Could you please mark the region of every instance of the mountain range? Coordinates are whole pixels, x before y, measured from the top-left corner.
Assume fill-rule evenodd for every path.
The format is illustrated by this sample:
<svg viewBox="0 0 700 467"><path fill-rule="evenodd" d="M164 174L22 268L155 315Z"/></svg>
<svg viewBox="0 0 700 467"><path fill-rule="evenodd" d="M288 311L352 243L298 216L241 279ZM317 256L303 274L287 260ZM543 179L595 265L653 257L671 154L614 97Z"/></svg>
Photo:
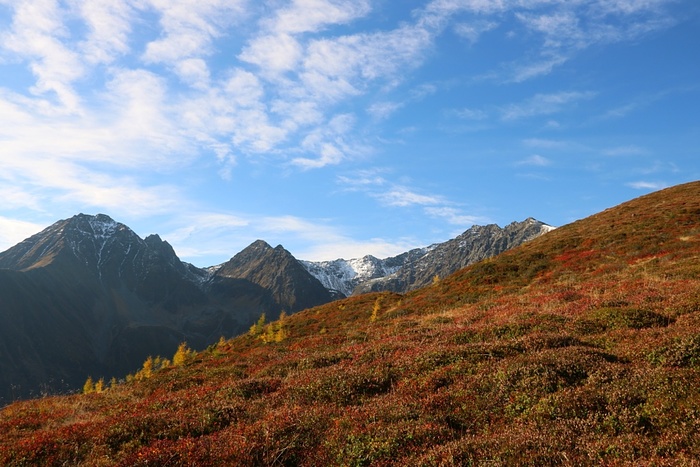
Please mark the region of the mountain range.
<svg viewBox="0 0 700 467"><path fill-rule="evenodd" d="M128 227L103 214L93 215L80 214L56 223L0 254L0 402L45 393L72 391L80 387L88 374L96 378L122 377L138 368L149 355L172 355L180 343L185 341L196 350L216 342L221 336L231 337L243 333L264 314L268 320L277 318L282 311L292 313L340 298L357 290L385 288L400 291L410 290L436 274L442 274L472 260L475 255L492 255L546 231L547 226L531 219L501 229L496 226L474 227L457 239L384 260L368 257L358 260L317 263L299 261L280 245L274 248L259 239L223 264L208 268L199 268L180 260L171 246L156 234L141 238ZM338 265L345 267L345 275L335 273Z"/></svg>
<svg viewBox="0 0 700 467"><path fill-rule="evenodd" d="M369 255L359 259L319 262L301 261L307 270L328 289L338 291L346 296L373 291L390 291L403 293L429 285L436 278L445 277L466 266L493 256L554 229L555 228L532 218L519 222L514 222L502 228L495 224L483 226L475 225L456 238L424 248L414 249L393 257L382 259Z"/></svg>
<svg viewBox="0 0 700 467"><path fill-rule="evenodd" d="M149 465L426 466L471 465L559 466L693 466L700 458L700 273L700 181L652 193L572 223L406 294L383 291L354 295L255 326L243 335L219 343L137 378L67 396L20 401L0 409L0 465L11 467L28 465L143 466Z"/></svg>

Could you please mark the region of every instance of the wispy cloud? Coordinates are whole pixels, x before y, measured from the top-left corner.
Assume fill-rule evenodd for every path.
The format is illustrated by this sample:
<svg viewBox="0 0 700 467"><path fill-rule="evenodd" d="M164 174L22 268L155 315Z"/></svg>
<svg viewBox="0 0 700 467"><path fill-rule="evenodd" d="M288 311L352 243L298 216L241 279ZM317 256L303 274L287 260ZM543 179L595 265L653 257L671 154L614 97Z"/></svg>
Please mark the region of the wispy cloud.
<svg viewBox="0 0 700 467"><path fill-rule="evenodd" d="M479 109L461 108L463 109L454 110L454 114L458 117L463 119L472 120L484 120L489 117L489 113L484 110Z"/></svg>
<svg viewBox="0 0 700 467"><path fill-rule="evenodd" d="M439 207L429 207L425 208L425 212L430 216L436 218L440 218L453 225L463 227L469 226L475 224L488 222L487 218L480 216L470 215L466 214L455 208L444 206Z"/></svg>
<svg viewBox="0 0 700 467"><path fill-rule="evenodd" d="M675 22L664 7L673 3L673 0L650 0L640 1L618 0L613 1L601 0L590 2L574 2L563 0L555 0L548 2L521 2L516 6L511 6L513 14L525 29L525 34L538 34L541 38L540 48L531 52L529 60L512 63L511 81L519 82L550 73L555 68L564 64L581 51L591 47L634 40L646 34L670 27Z"/></svg>
<svg viewBox="0 0 700 467"><path fill-rule="evenodd" d="M129 36L132 31L132 23L135 13L130 4L124 1L104 0L96 0L77 3L77 7L89 31L85 38L79 45L87 62L93 64L110 64L118 57L126 54L130 51Z"/></svg>
<svg viewBox="0 0 700 467"><path fill-rule="evenodd" d="M638 182L632 182L627 184L629 187L640 190L660 190L669 186L664 182L636 181Z"/></svg>
<svg viewBox="0 0 700 467"><path fill-rule="evenodd" d="M584 100L589 100L596 96L596 93L592 91L573 91L548 94L538 94L531 98L519 104L512 104L501 109L502 120L508 121L543 115L549 115L563 111L568 105L574 105L578 102Z"/></svg>
<svg viewBox="0 0 700 467"><path fill-rule="evenodd" d="M513 66L513 70L511 80L519 83L542 75L546 75L552 72L557 67L565 63L568 59L567 57L555 54L546 54L545 56L526 63L518 63Z"/></svg>
<svg viewBox="0 0 700 467"><path fill-rule="evenodd" d="M386 178L387 174L386 170L375 169L356 172L352 174L339 176L337 182L346 191L363 193L376 200L383 206L387 208L413 209L418 208L427 216L441 219L450 224L466 227L486 218L466 213L453 202L438 194L428 193L405 184L392 182Z"/></svg>
<svg viewBox="0 0 700 467"><path fill-rule="evenodd" d="M313 158L300 157L292 160L292 164L299 166L305 169L317 168L329 165L337 165L349 155L361 150L359 145L354 145L348 141L346 135L350 134L350 130L355 124L355 118L351 115L348 114L335 116L325 127L320 127L307 135L302 142L302 148L307 151L318 155L321 157Z"/></svg>
<svg viewBox="0 0 700 467"><path fill-rule="evenodd" d="M427 195L418 193L404 186L394 186L389 190L375 195L380 202L388 206L400 207L404 207L416 205L432 205L441 204L444 202L439 196L433 195Z"/></svg>
<svg viewBox="0 0 700 467"><path fill-rule="evenodd" d="M381 120L385 119L389 117L395 112L401 108L402 108L404 104L396 102L384 101L386 102L378 102L371 105L367 110L370 115L376 119Z"/></svg>
<svg viewBox="0 0 700 467"><path fill-rule="evenodd" d="M620 146L608 148L603 150L602 154L613 157L626 156L646 155L650 152L646 149L638 146L632 145L627 146Z"/></svg>
<svg viewBox="0 0 700 467"><path fill-rule="evenodd" d="M244 11L245 0L201 0L194 2L190 0L146 0L145 5L151 9L158 15L162 33L160 37L148 43L141 58L147 63L166 64L186 83L196 86L205 86L209 74L206 63L198 58L210 55L213 51L212 42L223 34L226 27L241 21Z"/></svg>
<svg viewBox="0 0 700 467"><path fill-rule="evenodd" d="M535 154L525 159L518 161L516 165L523 166L528 166L545 167L551 165L551 161L543 156Z"/></svg>
<svg viewBox="0 0 700 467"><path fill-rule="evenodd" d="M466 39L470 44L474 45L479 39L481 35L497 27L498 23L494 21L475 21L468 23L460 23L454 26L454 31L460 36Z"/></svg>
<svg viewBox="0 0 700 467"><path fill-rule="evenodd" d="M81 99L73 87L75 81L84 75L85 68L78 54L63 42L70 32L62 21L66 15L55 2L45 2L41 5L36 5L31 2L19 2L14 5L14 15L10 29L0 35L0 42L6 50L15 54L21 60L27 60L37 83L29 90L36 96L46 96L44 103L45 111L70 114L80 112Z"/></svg>
<svg viewBox="0 0 700 467"><path fill-rule="evenodd" d="M356 171L355 173L347 175L338 175L337 180L338 184L342 186L344 190L349 191L371 190L375 187L387 184L389 182L383 177L387 170L375 169L367 169Z"/></svg>
<svg viewBox="0 0 700 467"><path fill-rule="evenodd" d="M371 10L371 3L367 0L359 0L351 2L345 2L329 0L295 0L290 6L279 9L273 17L264 21L272 31L281 34L295 34L319 31L331 25L344 24L368 14Z"/></svg>

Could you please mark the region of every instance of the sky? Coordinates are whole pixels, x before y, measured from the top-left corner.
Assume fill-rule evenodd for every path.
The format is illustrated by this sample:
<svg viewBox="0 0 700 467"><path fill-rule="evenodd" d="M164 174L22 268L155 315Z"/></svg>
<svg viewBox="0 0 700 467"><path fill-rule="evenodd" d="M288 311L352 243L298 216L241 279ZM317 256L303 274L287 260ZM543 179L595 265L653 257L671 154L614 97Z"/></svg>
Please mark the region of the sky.
<svg viewBox="0 0 700 467"><path fill-rule="evenodd" d="M0 250L6 249L55 222L80 213L105 213L144 237L155 232L172 245L180 258L201 267L223 263L257 239L282 245L300 259L319 261L372 255L384 258L455 237L473 225L506 224L532 217L558 227L658 189L700 179L700 4L695 0L0 0Z"/></svg>

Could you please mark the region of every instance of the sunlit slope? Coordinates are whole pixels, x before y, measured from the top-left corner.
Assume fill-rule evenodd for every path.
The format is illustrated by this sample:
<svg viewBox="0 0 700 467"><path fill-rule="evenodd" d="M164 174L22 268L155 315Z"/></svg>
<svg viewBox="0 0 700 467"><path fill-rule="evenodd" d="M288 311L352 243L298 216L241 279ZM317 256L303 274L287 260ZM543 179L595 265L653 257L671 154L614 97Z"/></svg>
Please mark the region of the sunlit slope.
<svg viewBox="0 0 700 467"><path fill-rule="evenodd" d="M0 412L0 465L605 465L688 465L700 460L700 261L700 183L691 183L648 195L561 228L495 258L470 267L411 294L367 294L304 311L188 358L184 365L170 366L146 378L120 384L99 393L15 403Z"/></svg>

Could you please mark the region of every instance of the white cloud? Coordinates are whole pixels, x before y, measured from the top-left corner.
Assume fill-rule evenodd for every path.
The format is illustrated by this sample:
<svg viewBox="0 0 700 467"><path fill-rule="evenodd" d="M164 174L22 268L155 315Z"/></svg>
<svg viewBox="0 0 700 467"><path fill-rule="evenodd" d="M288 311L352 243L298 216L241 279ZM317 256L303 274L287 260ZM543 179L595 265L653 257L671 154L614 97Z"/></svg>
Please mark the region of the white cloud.
<svg viewBox="0 0 700 467"><path fill-rule="evenodd" d="M175 151L182 152L186 151L189 144L183 137L168 108L169 95L166 82L162 77L146 70L117 70L112 80L107 83L108 98L115 113L116 118L111 129L117 137L132 144L135 150L137 146L148 145L150 154L160 154L160 161L165 163L167 155Z"/></svg>
<svg viewBox="0 0 700 467"><path fill-rule="evenodd" d="M477 42L482 34L494 29L498 26L498 23L493 21L476 21L469 23L460 23L454 26L455 33L464 38L473 45Z"/></svg>
<svg viewBox="0 0 700 467"><path fill-rule="evenodd" d="M517 165L523 165L532 166L543 167L551 165L551 161L543 156L535 154L525 159L518 162Z"/></svg>
<svg viewBox="0 0 700 467"><path fill-rule="evenodd" d="M0 252L4 251L8 249L34 234L40 232L45 226L29 222L17 220L1 216L0 217Z"/></svg>
<svg viewBox="0 0 700 467"><path fill-rule="evenodd" d="M321 123L323 120L323 112L319 109L319 105L315 102L310 100L284 100L280 99L272 102L270 109L272 113L280 116L283 120L283 126L291 131L295 131L301 128Z"/></svg>
<svg viewBox="0 0 700 467"><path fill-rule="evenodd" d="M660 190L669 186L664 182L662 182L636 181L638 182L631 182L626 185L632 188L642 190Z"/></svg>
<svg viewBox="0 0 700 467"><path fill-rule="evenodd" d="M123 0L76 0L77 7L89 30L87 37L79 46L89 63L112 63L117 56L125 54L130 51L129 42L129 36L132 31L131 24L134 12L129 4Z"/></svg>
<svg viewBox="0 0 700 467"><path fill-rule="evenodd" d="M355 118L351 115L346 114L336 116L325 126L319 127L309 133L304 139L301 144L302 149L309 153L317 154L320 156L316 158L299 157L292 160L292 164L296 165L304 169L319 168L329 165L334 165L338 164L345 159L348 155L356 153L362 149L358 146L354 146L347 141L347 137L355 124Z"/></svg>
<svg viewBox="0 0 700 467"><path fill-rule="evenodd" d="M425 17L430 19L432 22L436 22L461 11L468 11L473 13L484 14L496 13L502 11L507 7L508 0L432 0L426 7L424 11Z"/></svg>
<svg viewBox="0 0 700 467"><path fill-rule="evenodd" d="M387 184L387 180L381 175L384 171L377 169L372 170L362 170L350 175L339 175L337 178L338 183L343 186L349 191L357 191L371 189L372 187L381 186Z"/></svg>
<svg viewBox="0 0 700 467"><path fill-rule="evenodd" d="M24 1L14 4L14 15L10 30L0 34L0 46L17 55L20 59L29 61L30 68L36 79L36 84L29 90L36 95L44 95L54 93L57 98L59 106L53 106L49 109L53 112L72 113L79 113L81 109L81 100L73 87L74 82L85 74L85 69L78 54L63 44L62 39L68 35L68 30L63 24L64 13L55 1L47 0L35 0L33 1Z"/></svg>
<svg viewBox="0 0 700 467"><path fill-rule="evenodd" d="M565 63L569 59L563 56L548 54L549 55L524 64L517 64L515 65L511 80L517 83L525 81L542 75L546 75L552 72L557 67Z"/></svg>
<svg viewBox="0 0 700 467"><path fill-rule="evenodd" d="M241 237L253 234L248 231L251 224L251 219L235 215L222 213L189 211L182 215L176 216L170 223L174 225L170 231L163 236L173 247L181 257L193 260L203 257L215 256L226 260L235 253L234 247Z"/></svg>
<svg viewBox="0 0 700 467"><path fill-rule="evenodd" d="M349 175L338 176L337 181L346 191L364 193L377 200L386 207L399 208L407 208L420 207L425 214L433 218L439 218L452 225L465 226L472 225L480 220L484 222L485 218L464 213L455 207L450 201L439 195L419 193L416 189L400 184L391 182L384 177L386 170L379 169L361 170Z"/></svg>
<svg viewBox="0 0 700 467"><path fill-rule="evenodd" d="M308 94L327 99L331 102L347 98L362 92L372 82L376 80L391 82L400 77L401 72L418 66L422 61L423 56L433 37L430 32L422 28L410 25L405 25L391 31L321 39L312 41L308 46L300 76L304 88Z"/></svg>
<svg viewBox="0 0 700 467"><path fill-rule="evenodd" d="M437 86L433 84L428 83L424 83L411 90L409 93L412 99L417 100L421 100L431 95L435 94L438 90Z"/></svg>
<svg viewBox="0 0 700 467"><path fill-rule="evenodd" d="M12 185L13 189L6 189L5 193L10 195L15 208L24 208L44 212L56 206L88 206L118 214L126 214L136 217L171 212L176 208L183 208L187 206L179 189L169 185L142 185L140 181L134 177L113 175L89 169L75 163L50 156L33 157L29 159L11 158L0 152L0 158L4 169L2 178Z"/></svg>
<svg viewBox="0 0 700 467"><path fill-rule="evenodd" d="M190 58L178 62L175 66L176 73L180 76L183 81L195 88L206 90L208 88L210 80L210 72L206 63L203 59L197 58Z"/></svg>
<svg viewBox="0 0 700 467"><path fill-rule="evenodd" d="M399 207L406 207L416 205L435 205L444 203L444 201L441 197L434 195L425 195L417 193L407 187L401 186L394 186L389 190L375 195L382 203L388 206Z"/></svg>
<svg viewBox="0 0 700 467"><path fill-rule="evenodd" d="M488 30L493 35L509 32L495 28L510 24L515 37L534 37L538 45L522 54L525 60L507 65L511 80L522 81L551 72L585 48L633 39L670 25L664 0L435 0L412 12L406 21L388 28L386 22L362 21L373 28L357 33L351 23L369 16L375 3L368 0L297 0L262 2L239 0L1 0L4 30L0 34L0 58L30 76L18 75L19 87L3 79L0 90L0 163L2 167L0 194L7 208L46 212L57 206L83 205L137 216L175 212L188 205L183 188L165 184L152 176L190 168L194 162L213 158L214 170L229 178L241 157L264 158L303 170L341 164L370 154L359 118L364 111L378 119L389 118L399 109L437 92L436 84L415 85L405 100L396 99L390 92L413 84L411 73L430 57L439 35L449 29L475 45ZM393 208L415 208L424 213L460 225L473 220L441 196L387 180L385 172L376 171L338 179L346 189L364 193ZM595 96L592 92L545 93L501 109L480 110L464 108L458 116L478 121L496 115L507 121L558 113ZM203 224L263 233L273 223L214 215ZM320 230L338 244L391 249L392 245L378 238L357 243L331 230ZM301 222L294 231L294 219L276 219L277 225L308 239L319 225ZM565 149L570 143L547 140L530 140L524 145ZM636 154L638 147L620 146L602 150L605 155ZM641 105L634 103L611 111L609 116L623 116ZM190 234L176 226L173 231L184 239L203 235L195 230ZM542 166L548 160L535 155L521 163ZM212 240L202 251L217 249ZM322 248L331 249L331 241L324 242Z"/></svg>
<svg viewBox="0 0 700 467"><path fill-rule="evenodd" d="M535 35L541 38L541 45L530 50L526 59L509 64L510 76L509 81L520 82L550 73L557 67L567 62L581 51L591 47L633 40L652 32L665 29L672 25L673 21L663 7L674 2L674 0L601 0L589 1L556 0L523 2L521 1L497 2L512 14L526 30L522 32L511 31L513 35Z"/></svg>
<svg viewBox="0 0 700 467"><path fill-rule="evenodd" d="M143 0L142 7L154 10L160 17L161 34L159 38L147 43L141 58L147 64L164 64L172 69L182 81L196 88L203 88L210 73L207 63L202 60L194 61L190 60L210 56L214 51L214 41L224 35L226 28L243 20L247 0Z"/></svg>
<svg viewBox="0 0 700 467"><path fill-rule="evenodd" d="M387 119L395 112L404 106L402 103L385 101L383 102L378 102L371 105L367 110L370 115L376 119L381 120Z"/></svg>
<svg viewBox="0 0 700 467"><path fill-rule="evenodd" d="M473 225L477 223L482 223L487 220L481 216L477 216L465 214L455 208L444 206L439 207L426 207L425 212L432 217L441 218L448 222L450 224L465 227Z"/></svg>
<svg viewBox="0 0 700 467"><path fill-rule="evenodd" d="M414 240L402 239L395 241L390 241L378 238L363 240L352 239L339 228L329 226L325 223L315 222L293 216L264 217L253 226L259 233L267 238L282 238L286 242L295 243L300 240L309 247L301 249L290 249L294 256L300 259L315 261L333 260L340 258L350 259L357 258L370 254L380 258L390 257L402 253L418 246Z"/></svg>
<svg viewBox="0 0 700 467"><path fill-rule="evenodd" d="M577 43L583 39L579 25L579 17L572 11L560 11L562 10L551 13L539 14L531 14L517 13L516 16L527 28L539 32L545 36L545 40L544 44L545 48L559 48L568 45L581 47L584 45Z"/></svg>
<svg viewBox="0 0 700 467"><path fill-rule="evenodd" d="M252 40L239 56L240 60L257 65L266 72L276 74L282 72L290 71L295 69L302 57L303 51L301 45L295 38L288 34L281 34L279 35L272 35L262 36Z"/></svg>
<svg viewBox="0 0 700 467"><path fill-rule="evenodd" d="M275 18L269 22L269 28L277 33L288 34L295 34L318 31L330 25L343 24L366 15L372 10L369 0L342 1L336 0L293 0L292 5L278 11Z"/></svg>
<svg viewBox="0 0 700 467"><path fill-rule="evenodd" d="M143 57L147 62L171 64L183 59L207 55L212 52L212 41L223 34L223 28L242 18L245 0L144 0L145 4L159 14L162 31L161 37L147 44Z"/></svg>

